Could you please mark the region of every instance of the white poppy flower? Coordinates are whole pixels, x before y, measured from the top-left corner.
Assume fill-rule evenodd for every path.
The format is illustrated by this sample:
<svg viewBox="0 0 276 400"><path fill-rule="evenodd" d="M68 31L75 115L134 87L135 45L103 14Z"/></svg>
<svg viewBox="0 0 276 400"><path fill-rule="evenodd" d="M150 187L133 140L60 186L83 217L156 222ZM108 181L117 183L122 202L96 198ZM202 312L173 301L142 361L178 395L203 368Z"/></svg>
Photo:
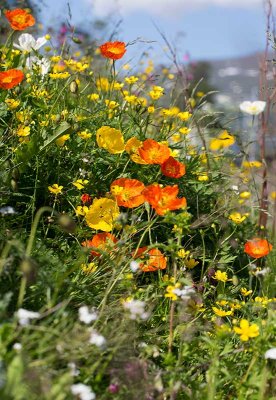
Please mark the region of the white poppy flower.
<svg viewBox="0 0 276 400"><path fill-rule="evenodd" d="M16 314L19 321L19 323L21 326L25 326L29 324L31 319L36 319L40 317L40 314L37 312L30 311L22 308L19 308Z"/></svg>
<svg viewBox="0 0 276 400"><path fill-rule="evenodd" d="M46 58L44 57L41 59L35 56L30 56L32 57L28 57L26 61L26 67L30 69L33 69L35 65L36 66L41 74L43 76L47 74L50 68L50 61Z"/></svg>
<svg viewBox="0 0 276 400"><path fill-rule="evenodd" d="M245 113L256 116L263 112L266 106L266 102L262 101L252 101L254 102L249 101L245 101L240 104L240 110Z"/></svg>
<svg viewBox="0 0 276 400"><path fill-rule="evenodd" d="M92 391L90 387L81 383L79 383L71 386L71 391L73 395L78 396L79 399L82 400L94 400L96 397L95 393Z"/></svg>
<svg viewBox="0 0 276 400"><path fill-rule="evenodd" d="M89 311L88 307L86 306L81 306L78 311L79 315L79 319L80 321L85 323L86 324L90 324L91 322L96 320L98 316L96 312L92 310L93 311Z"/></svg>
<svg viewBox="0 0 276 400"><path fill-rule="evenodd" d="M25 34L21 34L18 39L19 44L13 44L15 45L13 46L22 51L30 52L33 50L37 50L41 48L47 41L48 40L44 37L40 37L36 40L32 35L28 33L23 33Z"/></svg>
<svg viewBox="0 0 276 400"><path fill-rule="evenodd" d="M265 355L265 359L271 359L276 360L276 348L274 348L276 347L272 348L266 351Z"/></svg>

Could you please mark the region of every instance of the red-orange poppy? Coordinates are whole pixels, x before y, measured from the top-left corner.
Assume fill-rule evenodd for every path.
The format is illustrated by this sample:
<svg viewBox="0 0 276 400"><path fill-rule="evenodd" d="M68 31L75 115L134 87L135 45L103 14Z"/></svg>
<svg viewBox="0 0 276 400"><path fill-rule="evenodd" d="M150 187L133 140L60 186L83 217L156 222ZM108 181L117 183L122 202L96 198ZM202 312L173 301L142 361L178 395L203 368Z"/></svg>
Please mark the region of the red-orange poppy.
<svg viewBox="0 0 276 400"><path fill-rule="evenodd" d="M122 58L124 55L126 51L126 47L124 42L116 41L114 42L107 42L100 46L100 50L102 55L107 58L109 58L113 60L117 60Z"/></svg>
<svg viewBox="0 0 276 400"><path fill-rule="evenodd" d="M252 257L253 258L260 258L265 256L269 254L271 251L273 247L268 241L268 240L260 238L254 238L250 240L249 240L245 243L244 248L245 253Z"/></svg>
<svg viewBox="0 0 276 400"><path fill-rule="evenodd" d="M81 198L82 203L86 204L90 204L92 201L92 197L88 194L86 193L82 195Z"/></svg>
<svg viewBox="0 0 276 400"><path fill-rule="evenodd" d="M5 16L8 20L12 29L16 30L20 30L20 31L32 26L36 23L35 19L30 13L23 9L16 9L12 10L8 10L5 12Z"/></svg>
<svg viewBox="0 0 276 400"><path fill-rule="evenodd" d="M161 166L161 170L162 174L168 177L175 178L179 178L183 176L186 172L185 165L182 163L176 160L174 157L170 156Z"/></svg>
<svg viewBox="0 0 276 400"><path fill-rule="evenodd" d="M0 88L3 89L10 89L17 85L21 83L21 82L24 78L24 75L22 71L17 69L11 69L6 71L0 72Z"/></svg>
<svg viewBox="0 0 276 400"><path fill-rule="evenodd" d="M118 242L118 241L115 236L111 234L106 232L95 234L91 240L87 240L83 242L82 241L82 246L90 248L98 249L103 250L107 250L111 248L112 243L114 244ZM94 250L91 250L91 255L97 257L101 256L101 253Z"/></svg>
<svg viewBox="0 0 276 400"><path fill-rule="evenodd" d="M139 266L140 269L145 272L153 272L159 270L165 269L167 264L167 262L166 258L159 249L155 248L148 250L147 251L147 247L142 247L137 250L134 254L134 258L139 258L142 260Z"/></svg>
<svg viewBox="0 0 276 400"><path fill-rule="evenodd" d="M134 179L120 178L112 182L111 187L111 193L115 196L118 206L123 206L129 208L137 207L145 202L144 197L142 193L145 188L144 184L138 180Z"/></svg>
<svg viewBox="0 0 276 400"><path fill-rule="evenodd" d="M145 188L143 192L145 199L155 210L158 215L163 215L170 210L174 210L186 207L187 206L186 197L180 198L175 197L178 195L179 189L177 185L172 186L168 186L163 188L158 184L154 184Z"/></svg>
<svg viewBox="0 0 276 400"><path fill-rule="evenodd" d="M139 154L142 159L143 160L148 164L163 164L170 156L170 150L168 146L164 144L158 142L152 139L146 139L141 147L138 148Z"/></svg>

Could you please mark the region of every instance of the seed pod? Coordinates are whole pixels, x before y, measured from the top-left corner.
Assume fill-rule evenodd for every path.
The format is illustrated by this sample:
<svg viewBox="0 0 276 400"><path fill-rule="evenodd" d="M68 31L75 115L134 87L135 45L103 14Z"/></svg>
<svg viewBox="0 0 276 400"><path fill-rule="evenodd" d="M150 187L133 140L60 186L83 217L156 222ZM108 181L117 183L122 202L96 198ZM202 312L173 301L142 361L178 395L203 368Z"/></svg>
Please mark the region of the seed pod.
<svg viewBox="0 0 276 400"><path fill-rule="evenodd" d="M18 190L18 185L16 180L12 178L10 182L11 187L14 192Z"/></svg>
<svg viewBox="0 0 276 400"><path fill-rule="evenodd" d="M81 44L82 42L78 37L74 36L73 38L72 36L72 41L77 44Z"/></svg>
<svg viewBox="0 0 276 400"><path fill-rule="evenodd" d="M77 94L78 90L78 85L76 81L75 80L71 82L69 88L71 92L71 93L76 94Z"/></svg>
<svg viewBox="0 0 276 400"><path fill-rule="evenodd" d="M19 178L19 170L18 168L14 168L12 171L12 178L16 180L17 182Z"/></svg>
<svg viewBox="0 0 276 400"><path fill-rule="evenodd" d="M232 282L234 286L237 286L239 284L239 280L237 276L235 275L233 275L232 278Z"/></svg>

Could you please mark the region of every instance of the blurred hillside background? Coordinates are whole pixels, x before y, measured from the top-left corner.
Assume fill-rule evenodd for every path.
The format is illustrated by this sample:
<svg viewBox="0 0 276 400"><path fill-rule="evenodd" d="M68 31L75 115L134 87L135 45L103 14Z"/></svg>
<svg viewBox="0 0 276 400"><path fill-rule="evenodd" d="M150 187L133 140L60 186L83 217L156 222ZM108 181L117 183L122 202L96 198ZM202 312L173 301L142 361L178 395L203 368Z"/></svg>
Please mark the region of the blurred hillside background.
<svg viewBox="0 0 276 400"><path fill-rule="evenodd" d="M265 55L268 28L273 37L273 14L269 21L271 25L267 26L268 1L262 0L188 0L110 0L0 0L1 8L30 7L40 23L40 34L51 33L53 38L59 38L54 42L57 49L65 44L69 46L78 48L87 53L94 51L103 41L115 39L130 43L125 63L130 64L132 73L142 69L149 61L153 63L157 72L168 67L171 74L178 74L172 62L172 56L168 48L168 42L176 55L179 64L188 71L192 83L191 87L203 78L199 89L205 92L212 90L219 92L210 97L211 104L215 103L218 110L225 112L231 122L230 128L242 130L247 128L252 119L244 117L232 122L232 114L237 113L241 101L263 99L266 95L264 85L260 81L260 68L264 68L265 63L267 84L266 92L272 90L275 85L273 41L269 42L268 51ZM273 158L276 151L274 144L275 127L273 114L276 112L272 106L271 115L271 123L268 129L267 144L267 155ZM276 0L271 0L274 9ZM6 27L0 27L3 33Z"/></svg>

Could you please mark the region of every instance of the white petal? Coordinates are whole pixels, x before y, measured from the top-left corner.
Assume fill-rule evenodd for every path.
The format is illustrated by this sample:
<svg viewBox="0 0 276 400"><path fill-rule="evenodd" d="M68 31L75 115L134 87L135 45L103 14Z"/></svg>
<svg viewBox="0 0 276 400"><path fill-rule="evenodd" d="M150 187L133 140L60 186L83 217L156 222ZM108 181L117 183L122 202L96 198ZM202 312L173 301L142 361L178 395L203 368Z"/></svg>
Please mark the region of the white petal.
<svg viewBox="0 0 276 400"><path fill-rule="evenodd" d="M43 46L47 41L44 36L42 37L41 37L37 39L34 47L32 47L36 50L37 50Z"/></svg>
<svg viewBox="0 0 276 400"><path fill-rule="evenodd" d="M23 33L25 34L21 34L18 39L19 43L20 46L22 50L28 51L30 52L34 47L36 43L36 41L32 35L27 33Z"/></svg>
<svg viewBox="0 0 276 400"><path fill-rule="evenodd" d="M276 360L276 348L272 348L268 350L267 350L265 354L265 358L267 359L271 359Z"/></svg>

